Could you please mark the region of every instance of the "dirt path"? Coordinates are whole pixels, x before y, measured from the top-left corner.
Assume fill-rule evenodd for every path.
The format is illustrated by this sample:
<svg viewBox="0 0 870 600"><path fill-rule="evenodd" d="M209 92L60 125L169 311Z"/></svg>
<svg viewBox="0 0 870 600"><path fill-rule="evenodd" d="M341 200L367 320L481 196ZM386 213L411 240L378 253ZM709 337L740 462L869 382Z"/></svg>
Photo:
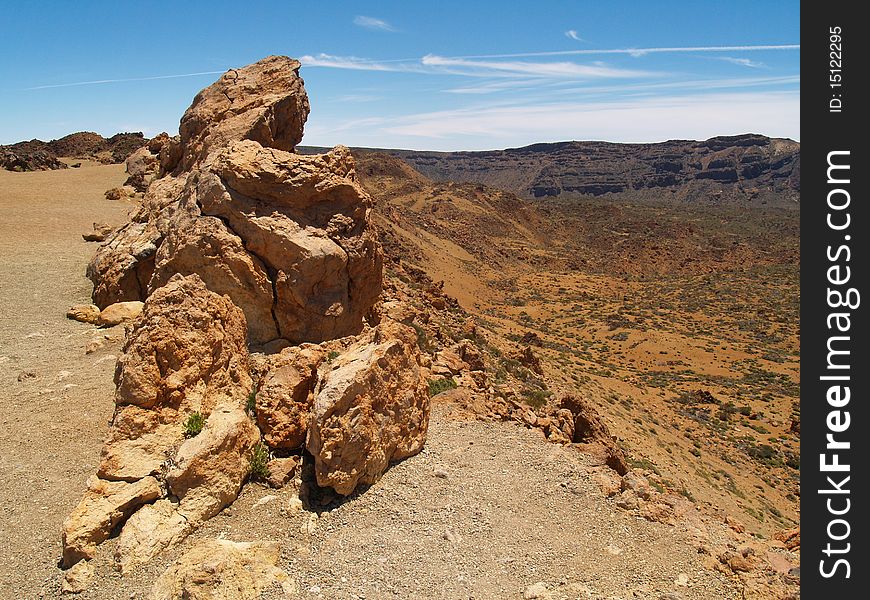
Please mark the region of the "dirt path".
<svg viewBox="0 0 870 600"><path fill-rule="evenodd" d="M117 351L117 342L86 356L84 346L94 334L94 327L67 320L64 315L70 304L89 301L91 287L83 272L95 246L82 241L81 234L91 229L92 221L122 223L130 206L104 199L103 192L124 182L122 166L94 166L55 172L13 173L0 170L0 307L0 484L0 531L4 532L0 553L0 598L32 597L45 578L55 578L61 549L59 535L62 521L81 496L85 480L94 470L112 406L114 360L106 356Z"/></svg>
<svg viewBox="0 0 870 600"><path fill-rule="evenodd" d="M145 599L153 581L169 562L201 539L222 536L232 540L277 539L283 546L283 566L298 583L304 598L521 598L528 587L539 582L549 591L545 598L739 599L736 584L702 567L700 556L681 530L631 517L608 501L591 478L590 465L582 454L543 441L537 433L511 425L452 420L442 407L434 409L428 445L423 453L392 468L379 483L331 511L316 515L300 508L291 489L276 491L248 484L237 502L175 549L121 580L111 563L113 540L109 540L93 563L97 574L82 600ZM0 173L0 364L3 409L0 436L0 523L4 536L0 558L0 598L59 598L60 524L81 496L88 475L93 474L112 405L112 372L120 341L111 341L91 355L84 352L86 342L103 333L63 317L68 305L89 300L90 285L82 273L95 248L79 238L94 220L121 222L128 206L104 200L101 192L124 179L120 167L96 167L62 172L22 174Z"/></svg>

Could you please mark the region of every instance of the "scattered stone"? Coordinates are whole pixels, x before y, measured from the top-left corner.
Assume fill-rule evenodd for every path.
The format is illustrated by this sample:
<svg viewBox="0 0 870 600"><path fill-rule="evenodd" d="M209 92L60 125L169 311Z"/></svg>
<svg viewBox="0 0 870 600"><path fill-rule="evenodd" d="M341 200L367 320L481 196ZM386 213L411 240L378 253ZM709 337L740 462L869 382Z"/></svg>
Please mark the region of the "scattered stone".
<svg viewBox="0 0 870 600"><path fill-rule="evenodd" d="M100 317L100 309L96 306L92 304L77 304L69 308L66 314L66 318L85 323L97 324Z"/></svg>
<svg viewBox="0 0 870 600"><path fill-rule="evenodd" d="M788 550L794 550L800 548L800 526L796 526L795 528L777 531L774 535L774 539L781 541Z"/></svg>
<svg viewBox="0 0 870 600"><path fill-rule="evenodd" d="M83 240L89 242L103 242L113 229L111 226L105 223L95 223L93 225L93 232L82 234Z"/></svg>
<svg viewBox="0 0 870 600"><path fill-rule="evenodd" d="M105 196L107 200L117 201L135 196L136 190L130 186L124 185L124 186L113 188L105 192Z"/></svg>
<svg viewBox="0 0 870 600"><path fill-rule="evenodd" d="M278 498L274 495L266 495L261 498L256 502L252 506L252 508L257 508L264 505L269 503Z"/></svg>
<svg viewBox="0 0 870 600"><path fill-rule="evenodd" d="M267 467L269 474L267 480L270 486L274 488L281 488L292 480L296 472L299 462L296 457L288 457L286 458L274 458L268 462Z"/></svg>
<svg viewBox="0 0 870 600"><path fill-rule="evenodd" d="M537 582L527 587L524 592L523 595L524 600L532 600L544 598L548 594L548 590L546 586L543 582Z"/></svg>
<svg viewBox="0 0 870 600"><path fill-rule="evenodd" d="M447 528L442 535L443 539L453 544L461 543L462 537L451 528Z"/></svg>
<svg viewBox="0 0 870 600"><path fill-rule="evenodd" d="M143 303L139 301L129 301L127 302L121 302L110 305L105 308L100 312L97 320L97 324L104 327L112 327L128 321L132 320L142 313Z"/></svg>

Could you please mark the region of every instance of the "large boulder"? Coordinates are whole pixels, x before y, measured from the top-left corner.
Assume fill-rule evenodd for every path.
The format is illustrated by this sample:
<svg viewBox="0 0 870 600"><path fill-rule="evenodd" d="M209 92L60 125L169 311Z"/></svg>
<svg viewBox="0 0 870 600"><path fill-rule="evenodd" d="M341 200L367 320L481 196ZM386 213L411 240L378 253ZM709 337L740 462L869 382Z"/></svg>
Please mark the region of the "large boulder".
<svg viewBox="0 0 870 600"><path fill-rule="evenodd" d="M322 365L307 440L307 448L314 457L318 485L331 487L340 494L349 495L359 484L372 484L380 478L390 463L417 454L424 446L429 420L429 397L415 332L412 328L386 319L333 361Z"/></svg>

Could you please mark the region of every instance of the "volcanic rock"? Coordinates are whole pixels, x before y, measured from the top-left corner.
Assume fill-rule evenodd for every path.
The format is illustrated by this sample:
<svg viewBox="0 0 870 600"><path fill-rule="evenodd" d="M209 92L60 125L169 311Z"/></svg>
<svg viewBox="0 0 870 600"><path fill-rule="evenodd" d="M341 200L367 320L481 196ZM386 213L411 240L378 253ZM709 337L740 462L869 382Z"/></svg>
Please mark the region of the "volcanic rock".
<svg viewBox="0 0 870 600"><path fill-rule="evenodd" d="M175 274L197 273L211 290L228 296L244 311L249 325L248 340L259 345L281 337L294 343L315 342L360 333L381 292L382 251L368 224L372 201L357 183L352 156L343 146L322 155L302 156L291 152L300 139L309 104L298 71L299 63L286 57L270 57L245 68L231 71L200 93L182 119L178 145L169 137L160 150L161 173L174 168L173 174L153 180L131 222L111 235L87 269L94 286L94 303L101 307L117 301L143 299ZM164 153L179 153L178 165L168 154L164 162Z"/></svg>
<svg viewBox="0 0 870 600"><path fill-rule="evenodd" d="M109 482L93 476L88 480L88 489L80 503L64 522L62 532L63 554L63 565L68 568L81 560L93 558L96 550L96 546L108 538L115 526L122 522L142 505L154 501L163 494L158 482L154 477L145 477L133 483L119 481Z"/></svg>
<svg viewBox="0 0 870 600"><path fill-rule="evenodd" d="M288 347L279 354L269 356L267 366L260 379L255 401L257 423L264 436L265 441L271 448L294 449L303 446L308 428L310 413L314 398L314 389L317 382L317 369L325 355L317 346L307 345L301 347Z"/></svg>
<svg viewBox="0 0 870 600"><path fill-rule="evenodd" d="M182 422L195 411L206 418L219 406L242 407L252 384L247 368L246 325L241 311L226 298L208 291L197 275L185 277L177 276L148 299L142 313L126 340L115 374L117 408L109 436L102 453L99 476L108 479L134 480L158 472L166 454L183 441Z"/></svg>
<svg viewBox="0 0 870 600"><path fill-rule="evenodd" d="M416 341L416 332L408 326L385 320L332 362L321 366L321 378L315 393L315 401L307 441L307 449L314 457L317 482L321 486L334 488L339 494L348 495L360 484L371 484L378 480L391 462L414 455L421 450L425 441L429 418L429 400L427 386L420 367L421 356Z"/></svg>
<svg viewBox="0 0 870 600"><path fill-rule="evenodd" d="M266 147L292 151L302 138L304 124L307 119L310 107L299 72L301 64L296 60L281 56L271 56L241 69L231 69L215 83L200 92L182 117L179 129L182 149L181 167L187 171L213 151L237 140L253 140Z"/></svg>

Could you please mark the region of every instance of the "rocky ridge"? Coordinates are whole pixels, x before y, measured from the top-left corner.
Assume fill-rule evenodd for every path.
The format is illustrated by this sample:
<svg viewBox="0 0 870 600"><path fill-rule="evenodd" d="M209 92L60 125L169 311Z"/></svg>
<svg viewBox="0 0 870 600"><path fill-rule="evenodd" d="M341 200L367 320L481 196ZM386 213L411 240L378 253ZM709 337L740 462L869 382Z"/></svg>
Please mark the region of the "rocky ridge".
<svg viewBox="0 0 870 600"><path fill-rule="evenodd" d="M680 140L643 144L579 141L544 143L506 150L441 152L388 149L353 149L360 155L372 152L384 153L400 158L423 175L438 182L477 183L494 187L530 199L595 197L613 194L630 200L654 198L665 192L674 199L703 204L727 202L792 204L799 201L800 177L800 144L788 139L769 138L755 133L732 136L721 136L702 141Z"/></svg>
<svg viewBox="0 0 870 600"><path fill-rule="evenodd" d="M131 133L119 133L107 138L92 132L77 132L49 142L44 142L37 139L0 146L0 168L15 171L29 171L63 169L69 166L60 158L86 160L94 160L105 164L122 163L147 141L141 132Z"/></svg>

